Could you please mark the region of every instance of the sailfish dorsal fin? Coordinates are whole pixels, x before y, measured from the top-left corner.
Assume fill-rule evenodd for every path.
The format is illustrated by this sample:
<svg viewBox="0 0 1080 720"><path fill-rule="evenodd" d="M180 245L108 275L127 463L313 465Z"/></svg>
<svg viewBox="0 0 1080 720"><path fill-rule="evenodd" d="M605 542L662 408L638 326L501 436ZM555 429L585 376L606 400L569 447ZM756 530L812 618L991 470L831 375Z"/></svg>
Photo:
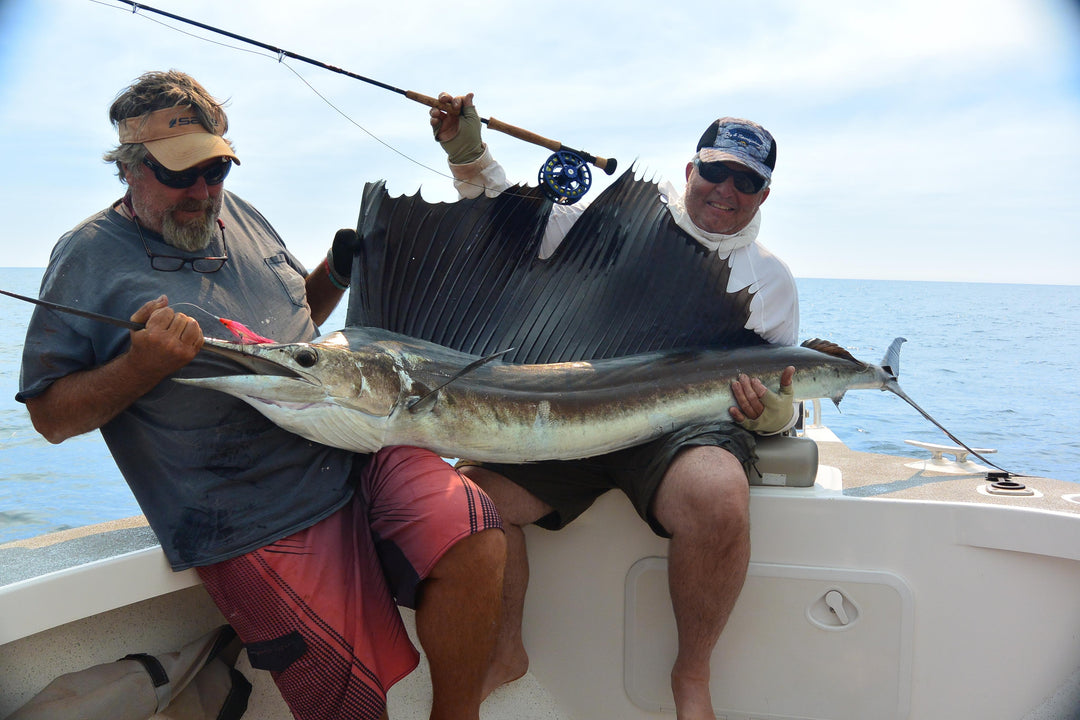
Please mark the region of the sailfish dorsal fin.
<svg viewBox="0 0 1080 720"><path fill-rule="evenodd" d="M514 187L494 198L483 197L451 203L427 203L419 195L391 198L381 183L367 186L359 224L361 248L357 257L347 325L380 327L482 357L512 346L504 362L541 363L600 359L681 347L742 347L764 342L746 327L752 293L747 289L728 292L730 269L726 260L702 246L675 224L656 183L635 178L633 167L614 182L582 213L554 254L543 261L537 256L552 203L536 188Z"/></svg>

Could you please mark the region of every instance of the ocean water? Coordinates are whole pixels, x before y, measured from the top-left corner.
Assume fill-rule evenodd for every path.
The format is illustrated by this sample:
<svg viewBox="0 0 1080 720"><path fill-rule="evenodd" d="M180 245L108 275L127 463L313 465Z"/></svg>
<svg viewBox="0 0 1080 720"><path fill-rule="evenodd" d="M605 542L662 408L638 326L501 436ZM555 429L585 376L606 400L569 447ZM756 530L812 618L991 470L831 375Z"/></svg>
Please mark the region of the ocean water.
<svg viewBox="0 0 1080 720"><path fill-rule="evenodd" d="M800 279L801 339L820 337L842 345L859 358L878 363L894 337L908 338L901 353L900 384L911 397L970 447L996 449L993 462L1016 473L1047 476L1080 483L1080 399L1076 387L1080 376L1080 286L998 285L994 284ZM97 432L52 446L36 433L22 404L16 402L22 342L32 309L31 305L0 295L0 543L50 532L139 514L139 510ZM849 392L837 410L829 400L822 401L822 420L847 444L857 450L923 458L927 454L903 442L907 439L952 445L942 433L894 394L869 390ZM0 288L36 298L42 269L0 268ZM323 328L335 329L343 323L344 303Z"/></svg>

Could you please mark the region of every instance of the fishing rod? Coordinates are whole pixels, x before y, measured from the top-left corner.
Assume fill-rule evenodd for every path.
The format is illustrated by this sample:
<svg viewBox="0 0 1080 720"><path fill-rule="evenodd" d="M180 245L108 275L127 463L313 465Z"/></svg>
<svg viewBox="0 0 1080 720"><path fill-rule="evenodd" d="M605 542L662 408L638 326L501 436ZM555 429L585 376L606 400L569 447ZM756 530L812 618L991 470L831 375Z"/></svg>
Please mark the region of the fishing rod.
<svg viewBox="0 0 1080 720"><path fill-rule="evenodd" d="M491 129L554 151L538 172L538 181L549 198L558 204L572 204L582 197L592 185L588 162L611 176L617 168L617 159L599 157L565 146L560 142L490 117L479 120ZM286 57L310 64L396 93L416 102L445 111L452 111L449 105L427 95L397 87L266 43L130 0L118 1L131 6L133 15L142 9L273 52L278 56L279 62Z"/></svg>
<svg viewBox="0 0 1080 720"><path fill-rule="evenodd" d="M114 317L19 294L1 289L0 294L58 312L65 313L134 331L146 329L146 324ZM211 314L237 337L238 344L251 344L270 343L274 341L256 334L240 323L215 316ZM204 345L203 349L209 352L223 355L227 357L234 357L228 351L209 345Z"/></svg>
<svg viewBox="0 0 1080 720"><path fill-rule="evenodd" d="M18 294L0 289L1 294L56 311L67 313L88 319L100 321L114 326L132 330L141 330L145 328L145 324L122 319L58 304L47 301Z"/></svg>

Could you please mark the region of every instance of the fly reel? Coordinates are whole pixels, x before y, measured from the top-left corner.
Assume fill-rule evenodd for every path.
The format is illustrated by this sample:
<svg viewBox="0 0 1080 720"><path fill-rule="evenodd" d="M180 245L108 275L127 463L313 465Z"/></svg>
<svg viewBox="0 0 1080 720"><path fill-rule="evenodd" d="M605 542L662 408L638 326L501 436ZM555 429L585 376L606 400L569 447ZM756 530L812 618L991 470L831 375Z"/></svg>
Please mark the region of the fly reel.
<svg viewBox="0 0 1080 720"><path fill-rule="evenodd" d="M546 196L555 203L565 205L573 204L587 192L591 185L591 173L584 159L575 152L564 149L556 152L549 157L538 173L538 181Z"/></svg>

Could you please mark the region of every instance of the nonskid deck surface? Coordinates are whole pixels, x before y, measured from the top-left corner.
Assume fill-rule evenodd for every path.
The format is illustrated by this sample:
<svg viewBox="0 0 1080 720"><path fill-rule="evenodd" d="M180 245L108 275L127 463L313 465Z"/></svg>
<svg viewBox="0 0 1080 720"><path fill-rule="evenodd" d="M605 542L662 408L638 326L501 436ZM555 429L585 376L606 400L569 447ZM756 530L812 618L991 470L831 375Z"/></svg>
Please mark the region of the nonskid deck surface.
<svg viewBox="0 0 1080 720"><path fill-rule="evenodd" d="M0 545L0 587L100 560L160 545L142 515L130 518L61 531L27 539L14 541Z"/></svg>
<svg viewBox="0 0 1080 720"><path fill-rule="evenodd" d="M816 438L819 451L819 465L840 468L843 478L843 494L847 497L949 502L1018 507L1080 515L1080 484L1050 478L1015 476L1010 480L1022 484L1034 494L993 494L987 490L991 482L985 475L988 468L968 473L944 472L936 469L927 457L905 457L855 451L838 441Z"/></svg>

